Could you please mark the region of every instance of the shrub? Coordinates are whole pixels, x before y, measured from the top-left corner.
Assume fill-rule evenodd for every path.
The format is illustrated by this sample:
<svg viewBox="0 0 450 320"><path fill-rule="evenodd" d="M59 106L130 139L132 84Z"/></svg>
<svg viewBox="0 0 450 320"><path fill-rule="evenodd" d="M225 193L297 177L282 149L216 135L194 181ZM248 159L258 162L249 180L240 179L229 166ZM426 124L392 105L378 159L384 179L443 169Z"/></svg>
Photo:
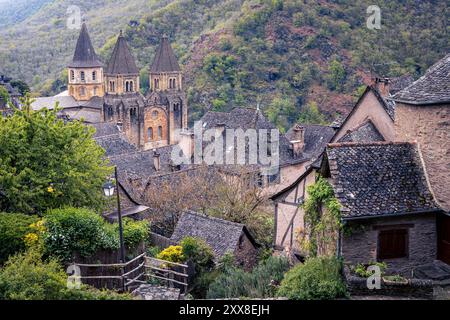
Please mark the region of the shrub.
<svg viewBox="0 0 450 320"><path fill-rule="evenodd" d="M342 262L334 257L317 257L315 258L310 258L303 264L298 265L287 272L278 291L278 296L283 296L290 299L299 300L324 299L332 299L344 296L347 293L341 275Z"/></svg>
<svg viewBox="0 0 450 320"><path fill-rule="evenodd" d="M11 257L0 271L0 300L100 300L123 299L130 299L130 295L121 295L114 292L105 290L101 291L95 289L88 286L82 285L80 289L67 289L67 275L59 264L56 259L50 259L47 261L42 261L42 255L40 251L36 250L28 250L27 252L18 254Z"/></svg>
<svg viewBox="0 0 450 320"><path fill-rule="evenodd" d="M210 246L203 240L198 238L190 237L186 237L180 242L183 252L183 254L186 258L191 260L196 266L196 271L198 272L210 270L214 267L214 255L212 250Z"/></svg>
<svg viewBox="0 0 450 320"><path fill-rule="evenodd" d="M370 263L366 266L367 265L362 264L358 264L355 266L350 268L355 274L361 277L366 278L367 278L374 274L372 272L367 270L367 266L372 266L372 265L377 266L379 267L382 275L383 275L386 268L387 268L387 264L383 262L368 262Z"/></svg>
<svg viewBox="0 0 450 320"><path fill-rule="evenodd" d="M32 231L31 224L37 222L39 218L36 216L30 216L22 214L4 213L0 213L0 244L1 242L0 251L0 265L4 263L8 258L9 256L22 251L25 250L25 244L23 240L26 235Z"/></svg>
<svg viewBox="0 0 450 320"><path fill-rule="evenodd" d="M157 259L159 259L176 263L181 263L185 261L186 259L184 255L183 254L183 250L181 246L169 246L169 247L160 252L157 256Z"/></svg>
<svg viewBox="0 0 450 320"><path fill-rule="evenodd" d="M46 250L49 254L56 256L65 261L70 260L76 252L84 257L88 257L100 250L116 250L120 248L119 233L119 227L118 223L111 224L107 222L99 215L92 211L87 209L69 208L50 210L45 216L45 225L47 229L44 241ZM134 221L125 217L123 221L123 228L124 242L126 246L132 247L147 239L149 226L148 221Z"/></svg>
<svg viewBox="0 0 450 320"><path fill-rule="evenodd" d="M82 256L87 257L93 254L107 242L108 233L103 229L105 222L102 217L87 209L65 208L63 209L55 209L48 212L45 216L45 222L48 232L45 241L46 250L53 255L60 257L64 260L70 260L75 252L79 253Z"/></svg>
<svg viewBox="0 0 450 320"><path fill-rule="evenodd" d="M289 269L289 265L287 259L280 257L271 257L260 263L252 272L245 272L244 270L234 267L226 267L222 274L218 276L210 286L206 297L210 299L247 297L250 298L267 298L275 296L278 285L283 278L285 272Z"/></svg>

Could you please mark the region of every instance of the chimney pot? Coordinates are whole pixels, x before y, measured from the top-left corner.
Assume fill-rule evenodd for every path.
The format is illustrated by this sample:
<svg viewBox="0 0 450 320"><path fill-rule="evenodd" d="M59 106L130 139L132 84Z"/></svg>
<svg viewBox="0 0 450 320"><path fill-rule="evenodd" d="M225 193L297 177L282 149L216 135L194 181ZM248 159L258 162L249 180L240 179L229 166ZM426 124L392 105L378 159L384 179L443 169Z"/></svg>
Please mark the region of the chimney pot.
<svg viewBox="0 0 450 320"><path fill-rule="evenodd" d="M153 151L153 156L154 168L156 171L160 171L160 155L155 148Z"/></svg>

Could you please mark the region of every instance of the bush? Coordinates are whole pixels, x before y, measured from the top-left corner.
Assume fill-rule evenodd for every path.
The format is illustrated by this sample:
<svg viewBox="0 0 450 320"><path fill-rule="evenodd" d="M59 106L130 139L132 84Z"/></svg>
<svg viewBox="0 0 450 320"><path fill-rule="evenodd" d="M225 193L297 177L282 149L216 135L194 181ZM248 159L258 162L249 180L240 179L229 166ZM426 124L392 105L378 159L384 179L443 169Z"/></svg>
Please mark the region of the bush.
<svg viewBox="0 0 450 320"><path fill-rule="evenodd" d="M30 224L37 222L39 218L36 216L30 216L22 214L4 213L0 213L0 244L1 242L0 251L0 265L4 263L8 258L10 256L21 251L25 250L25 244L23 239L26 235L32 231Z"/></svg>
<svg viewBox="0 0 450 320"><path fill-rule="evenodd" d="M101 291L95 289L84 285L79 289L67 289L67 275L59 264L56 259L51 259L47 261L42 261L42 254L37 250L28 250L27 252L18 254L11 257L0 271L0 300L100 300L123 299L130 299L130 295L120 295L114 292L105 290Z"/></svg>
<svg viewBox="0 0 450 320"><path fill-rule="evenodd" d="M287 259L280 257L271 257L262 262L251 272L245 272L244 270L234 267L226 267L222 274L218 276L210 286L207 294L207 298L212 299L245 297L250 298L267 298L275 296L278 285L283 278L285 272L289 269L289 265Z"/></svg>
<svg viewBox="0 0 450 320"><path fill-rule="evenodd" d="M184 255L183 254L183 248L180 246L169 246L169 247L160 252L156 257L158 259L172 262L177 263L181 263L185 261L186 259Z"/></svg>
<svg viewBox="0 0 450 320"><path fill-rule="evenodd" d="M181 248L182 246L184 256L195 264L197 272L208 271L214 267L214 255L212 250L210 246L203 240L198 238L190 237L186 237L180 242Z"/></svg>
<svg viewBox="0 0 450 320"><path fill-rule="evenodd" d="M119 233L119 227L118 223L111 224L107 222L99 215L92 211L87 209L69 208L50 210L45 216L45 225L47 229L46 235L44 241L46 250L49 254L59 257L65 261L70 260L76 252L84 257L88 257L100 250L116 250L120 248ZM148 221L135 221L125 218L123 221L123 232L125 245L132 247L147 239L149 226Z"/></svg>
<svg viewBox="0 0 450 320"><path fill-rule="evenodd" d="M317 257L315 258L310 258L303 264L298 265L286 273L277 294L281 296L296 300L327 299L334 299L340 297L345 296L346 292L345 286L341 276L342 262L334 257Z"/></svg>

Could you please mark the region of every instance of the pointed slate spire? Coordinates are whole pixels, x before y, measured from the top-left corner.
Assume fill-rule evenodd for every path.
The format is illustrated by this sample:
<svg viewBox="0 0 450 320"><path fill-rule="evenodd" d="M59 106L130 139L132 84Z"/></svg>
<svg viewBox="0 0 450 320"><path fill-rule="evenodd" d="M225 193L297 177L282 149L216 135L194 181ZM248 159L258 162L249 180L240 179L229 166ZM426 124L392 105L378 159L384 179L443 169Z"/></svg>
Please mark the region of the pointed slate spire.
<svg viewBox="0 0 450 320"><path fill-rule="evenodd" d="M150 68L150 72L156 73L163 72L180 72L180 68L174 53L170 44L167 36L165 35L161 38L161 42L158 48L153 62Z"/></svg>
<svg viewBox="0 0 450 320"><path fill-rule="evenodd" d="M68 67L79 68L87 68L102 67L103 65L97 56L91 42L91 40L85 23L83 23L77 43L72 63L70 63Z"/></svg>
<svg viewBox="0 0 450 320"><path fill-rule="evenodd" d="M139 74L139 70L136 65L133 57L130 51L126 41L123 35L121 30L117 41L111 57L106 70L106 74L113 75L122 75Z"/></svg>

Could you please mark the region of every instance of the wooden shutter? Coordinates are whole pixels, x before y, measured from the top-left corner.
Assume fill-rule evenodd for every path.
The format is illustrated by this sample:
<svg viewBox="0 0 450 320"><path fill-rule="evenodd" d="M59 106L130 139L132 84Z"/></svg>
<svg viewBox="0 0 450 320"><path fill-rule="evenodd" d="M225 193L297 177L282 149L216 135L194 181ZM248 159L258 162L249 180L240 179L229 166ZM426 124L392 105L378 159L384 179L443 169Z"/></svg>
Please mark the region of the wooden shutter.
<svg viewBox="0 0 450 320"><path fill-rule="evenodd" d="M378 243L378 259L390 259L406 257L408 256L408 229L393 229L391 230L383 230L379 232Z"/></svg>

